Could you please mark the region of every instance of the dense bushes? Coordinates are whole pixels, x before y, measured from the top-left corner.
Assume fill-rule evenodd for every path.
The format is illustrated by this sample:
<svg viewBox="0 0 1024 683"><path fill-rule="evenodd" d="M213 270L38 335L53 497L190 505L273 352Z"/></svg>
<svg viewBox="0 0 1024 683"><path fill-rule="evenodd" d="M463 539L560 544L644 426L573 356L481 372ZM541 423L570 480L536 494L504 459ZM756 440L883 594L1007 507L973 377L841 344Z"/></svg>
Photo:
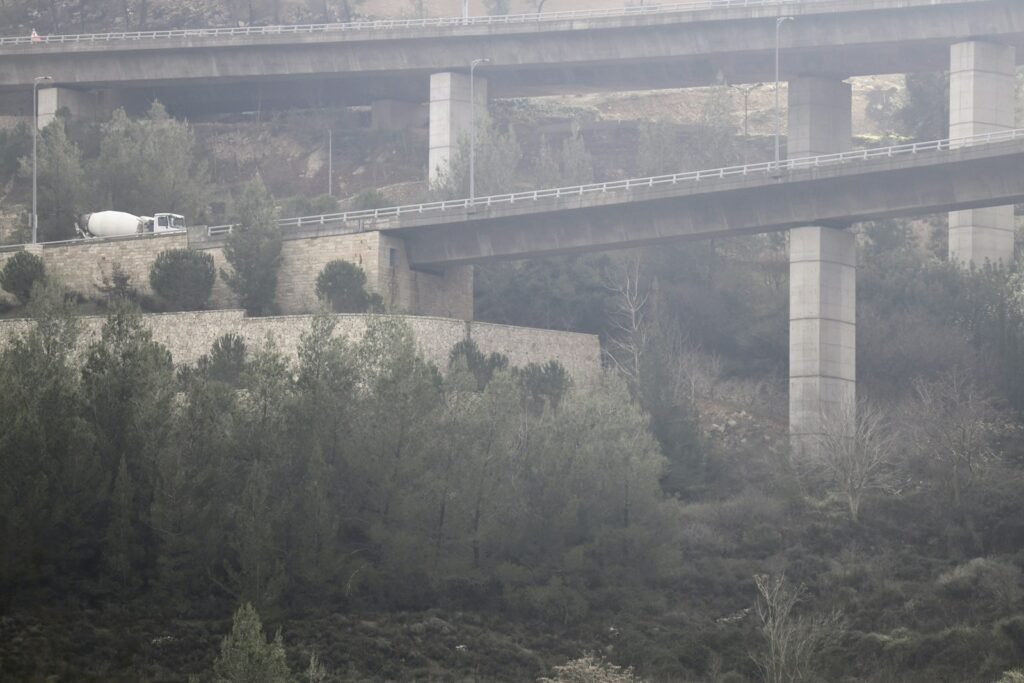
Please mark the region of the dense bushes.
<svg viewBox="0 0 1024 683"><path fill-rule="evenodd" d="M13 295L22 304L26 304L29 300L34 285L45 278L45 269L42 259L38 256L27 251L18 251L5 263L3 268L0 272L0 287Z"/></svg>
<svg viewBox="0 0 1024 683"><path fill-rule="evenodd" d="M237 596L256 606L359 603L373 607L422 608L435 604L442 588L455 580L491 586L525 612L574 620L589 612L587 581L598 565L620 587L652 581L678 564L670 513L657 488L661 457L621 384L609 379L582 393L548 383L532 388L539 400L527 401L523 384L510 370L496 368L485 387L442 376L418 355L410 330L392 318L371 319L364 338L350 343L334 336L334 319L319 316L302 338L296 362L269 346L249 350L235 337L220 338L208 357L189 371L177 370L125 301L116 303L99 339L86 349L84 367L75 368L76 331L57 303L43 321L0 354L0 465L7 474L0 488L0 513L14 533L0 537L0 585L12 590L68 589L83 582L101 593L109 588L144 595L150 585L178 597ZM93 559L88 575L75 568L81 552ZM63 494L68 499L56 509L50 503Z"/></svg>
<svg viewBox="0 0 1024 683"><path fill-rule="evenodd" d="M209 253L188 249L171 249L159 253L150 270L150 284L155 293L162 297L173 309L183 311L200 310L206 307L210 297L216 276L213 258Z"/></svg>

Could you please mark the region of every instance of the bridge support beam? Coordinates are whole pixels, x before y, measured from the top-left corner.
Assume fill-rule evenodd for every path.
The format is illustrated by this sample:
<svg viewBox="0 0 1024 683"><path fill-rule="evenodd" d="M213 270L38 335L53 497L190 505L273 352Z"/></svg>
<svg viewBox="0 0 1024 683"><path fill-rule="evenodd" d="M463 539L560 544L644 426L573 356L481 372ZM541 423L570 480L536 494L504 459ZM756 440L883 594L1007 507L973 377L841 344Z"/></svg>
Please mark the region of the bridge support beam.
<svg viewBox="0 0 1024 683"><path fill-rule="evenodd" d="M975 41L952 44L950 75L950 139L1012 129L1015 124L1015 81L1016 49L1012 46ZM982 266L986 263L1010 265L1014 257L1014 208L1009 206L952 212L949 216L949 259L966 265Z"/></svg>
<svg viewBox="0 0 1024 683"><path fill-rule="evenodd" d="M815 457L820 451L820 439L828 430L852 430L855 417L856 383L855 367L856 251L855 237L849 231L825 226L810 226L790 230L790 300L789 423L792 451L799 457ZM851 86L836 79L808 77L789 81L789 158L843 152L851 147Z"/></svg>
<svg viewBox="0 0 1024 683"><path fill-rule="evenodd" d="M486 79L475 74L471 85L470 74L451 72L432 74L430 85L428 182L432 186L442 183L454 172L454 162L458 157L460 148L471 134L476 106L476 124L481 126L483 117L487 113L488 91ZM457 297L462 303L452 315L472 320L473 312L474 266L450 266L439 277L461 291L461 296Z"/></svg>
<svg viewBox="0 0 1024 683"><path fill-rule="evenodd" d="M486 80L476 73L472 89L469 75L465 73L446 72L432 75L430 85L429 142L428 176L431 186L441 181L453 171L452 164L458 155L460 146L470 139L473 116L473 109L470 102L470 90L475 91L477 123L482 124L482 117L487 113L488 89Z"/></svg>

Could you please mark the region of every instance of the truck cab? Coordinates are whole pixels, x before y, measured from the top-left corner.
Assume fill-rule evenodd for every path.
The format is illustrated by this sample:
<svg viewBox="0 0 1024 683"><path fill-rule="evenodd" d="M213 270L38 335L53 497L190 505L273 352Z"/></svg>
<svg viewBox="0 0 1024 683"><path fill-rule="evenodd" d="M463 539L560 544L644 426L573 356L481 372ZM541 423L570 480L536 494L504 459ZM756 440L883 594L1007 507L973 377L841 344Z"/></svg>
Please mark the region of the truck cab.
<svg viewBox="0 0 1024 683"><path fill-rule="evenodd" d="M186 223L184 217L178 214L164 213L155 213L151 224L153 232L158 232L181 231L186 229Z"/></svg>

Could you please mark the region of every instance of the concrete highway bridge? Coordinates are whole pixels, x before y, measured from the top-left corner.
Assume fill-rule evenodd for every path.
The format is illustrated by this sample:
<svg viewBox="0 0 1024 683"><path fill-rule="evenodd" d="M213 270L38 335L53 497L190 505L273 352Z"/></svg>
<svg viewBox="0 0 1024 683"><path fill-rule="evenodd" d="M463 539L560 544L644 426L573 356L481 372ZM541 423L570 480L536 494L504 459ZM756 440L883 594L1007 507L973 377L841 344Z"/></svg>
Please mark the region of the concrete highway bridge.
<svg viewBox="0 0 1024 683"><path fill-rule="evenodd" d="M11 106L29 107L32 78L49 74L66 94L67 105L85 107L83 93L108 103L161 100L174 112L188 114L210 109L245 110L329 103L357 105L383 101L418 103L430 100L429 79L435 74L465 71L472 59L487 58L492 62L481 72L495 98L593 91L619 91L768 81L774 79L775 17L784 14L797 18L779 33L784 79L801 74L829 74L837 77L948 70L950 45L968 38L1024 47L1024 4L1016 0L694 0L629 9L586 11L461 19L389 20L291 27L266 27L51 36L34 43L26 36L0 39L0 96Z"/></svg>
<svg viewBox="0 0 1024 683"><path fill-rule="evenodd" d="M135 99L161 98L175 111L321 103L372 104L378 125L407 126L416 107L429 100L429 177L445 173L478 108L485 107L489 97L609 90L617 91L771 80L778 44L788 99L787 167L727 175L625 188L626 195L592 189L553 198L554 204L521 202L466 206L461 214L395 215L373 228L403 245L415 267L455 271L482 260L653 243L661 240L791 229L790 428L795 444L812 449L828 415L855 401L855 243L846 226L850 221L950 210L950 258L972 264L1011 262L1014 251L1014 202L1020 201L1021 153L1015 126L1015 70L1024 52L1024 1L1015 0L697 0L636 10L444 20L382 21L363 24L206 30L0 40L0 110L30 109L33 77L52 75L57 86L40 91L41 124L61 106L86 114ZM928 154L862 159L862 164L832 163L825 158L851 151L851 76L941 70L950 71L950 139ZM1010 133L1010 140L981 145L977 135ZM470 82L469 63L488 58Z"/></svg>
<svg viewBox="0 0 1024 683"><path fill-rule="evenodd" d="M857 222L952 211L982 210L1024 201L1024 128L970 137L863 150L636 179L282 220L281 225L289 239L304 239L343 234L378 233L400 238L406 252L403 261L411 268L441 275L452 267L495 261L656 245L666 242L730 237L791 230L790 361L790 405L791 427L821 429L822 414L846 415L839 407L854 400L855 374L856 244L847 227ZM813 450L817 432L795 432L796 441ZM228 225L208 227L206 235L214 240L231 231Z"/></svg>

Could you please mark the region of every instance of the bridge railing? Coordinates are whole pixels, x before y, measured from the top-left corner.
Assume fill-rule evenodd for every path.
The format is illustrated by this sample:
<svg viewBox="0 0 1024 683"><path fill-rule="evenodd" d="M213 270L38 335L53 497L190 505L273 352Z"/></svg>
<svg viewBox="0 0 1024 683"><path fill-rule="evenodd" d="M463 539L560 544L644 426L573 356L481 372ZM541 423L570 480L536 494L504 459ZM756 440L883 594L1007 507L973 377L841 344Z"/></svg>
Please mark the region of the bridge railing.
<svg viewBox="0 0 1024 683"><path fill-rule="evenodd" d="M500 25L658 14L718 9L776 6L821 2L825 0L691 0L686 2L607 9L576 10L491 16L449 17L363 20L338 23L187 29L34 36L13 36L0 38L0 46L25 45L57 45L73 43L100 43L112 41L133 41L244 36L269 36L278 35L464 26L483 26Z"/></svg>
<svg viewBox="0 0 1024 683"><path fill-rule="evenodd" d="M408 205L283 219L279 221L279 226L284 230L305 228L314 229L323 226L350 226L354 233L369 230L379 220L413 216L440 212L465 211L478 207L553 200L596 193L623 192L666 185L742 176L765 175L781 175L785 172L840 165L862 161L953 150L964 147L1007 142L1024 138L1024 129L1015 129L961 138L912 143L831 154L758 163L615 181L487 196L439 201ZM233 225L219 225L207 227L207 235L212 237L230 234Z"/></svg>

